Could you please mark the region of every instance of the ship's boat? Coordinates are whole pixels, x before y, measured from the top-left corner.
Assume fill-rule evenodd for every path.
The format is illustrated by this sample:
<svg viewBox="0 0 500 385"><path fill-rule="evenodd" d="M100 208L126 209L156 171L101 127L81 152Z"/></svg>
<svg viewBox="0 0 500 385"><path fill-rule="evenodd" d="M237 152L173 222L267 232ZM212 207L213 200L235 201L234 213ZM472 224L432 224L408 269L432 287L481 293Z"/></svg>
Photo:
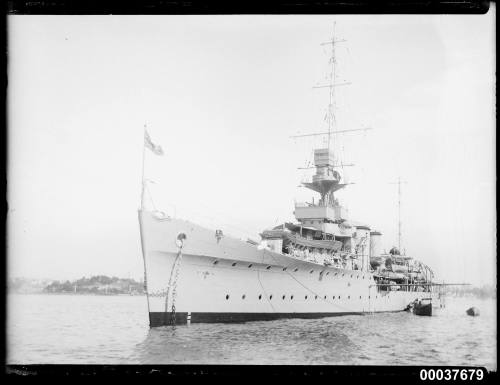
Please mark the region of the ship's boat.
<svg viewBox="0 0 500 385"><path fill-rule="evenodd" d="M386 268L394 272L401 273L408 273L410 269L408 261L412 258L408 257L399 256L399 254L390 254L392 255L386 257L385 264ZM396 248L396 252L399 253L399 252Z"/></svg>
<svg viewBox="0 0 500 385"><path fill-rule="evenodd" d="M392 266L392 270L397 273L407 273L408 271L408 267L406 266L397 265L393 264Z"/></svg>
<svg viewBox="0 0 500 385"><path fill-rule="evenodd" d="M386 279L395 280L405 280L406 278L406 276L404 274L400 273L396 273L391 271L383 270L373 275Z"/></svg>
<svg viewBox="0 0 500 385"><path fill-rule="evenodd" d="M473 316L479 316L480 313L478 308L474 307L470 307L472 308L467 309L466 313L468 314L466 315Z"/></svg>
<svg viewBox="0 0 500 385"><path fill-rule="evenodd" d="M288 231L284 230L266 230L260 235L264 239L274 239L278 238L283 239L284 243L282 244L286 247L291 245L293 247L300 247L298 246L314 249L320 249L330 251L339 251L343 244L339 241L331 240L311 240L292 233Z"/></svg>
<svg viewBox="0 0 500 385"><path fill-rule="evenodd" d="M376 269L381 266L384 266L385 262L385 258L381 256L374 256L370 257L370 264L373 269Z"/></svg>
<svg viewBox="0 0 500 385"><path fill-rule="evenodd" d="M413 312L415 315L424 316L432 316L432 299L430 298L423 298L423 299L416 301L415 302L413 306Z"/></svg>

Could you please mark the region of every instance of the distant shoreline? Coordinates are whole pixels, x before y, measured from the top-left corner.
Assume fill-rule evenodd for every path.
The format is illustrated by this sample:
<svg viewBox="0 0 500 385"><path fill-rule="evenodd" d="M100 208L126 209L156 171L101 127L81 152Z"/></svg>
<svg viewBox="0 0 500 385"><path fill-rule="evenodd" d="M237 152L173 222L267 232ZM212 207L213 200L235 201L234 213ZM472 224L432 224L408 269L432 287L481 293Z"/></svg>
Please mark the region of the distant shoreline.
<svg viewBox="0 0 500 385"><path fill-rule="evenodd" d="M66 294L89 295L145 295L144 283L136 281L130 278L111 277L104 275L96 275L98 276L84 277L72 281L42 280L38 280L27 278L13 278L8 281L7 292L13 293L52 294Z"/></svg>

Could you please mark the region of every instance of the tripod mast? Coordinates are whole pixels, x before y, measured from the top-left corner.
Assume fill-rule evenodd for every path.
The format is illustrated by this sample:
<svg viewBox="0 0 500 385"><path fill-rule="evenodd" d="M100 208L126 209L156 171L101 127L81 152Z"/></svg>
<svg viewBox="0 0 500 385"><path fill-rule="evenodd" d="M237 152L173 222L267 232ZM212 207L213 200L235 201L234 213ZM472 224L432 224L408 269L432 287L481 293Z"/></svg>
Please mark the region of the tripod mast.
<svg viewBox="0 0 500 385"><path fill-rule="evenodd" d="M391 182L391 184L397 184L398 186L398 249L401 253L401 244L402 232L401 211L401 184L406 184L407 182L401 180L401 177L398 177L398 181L396 182Z"/></svg>

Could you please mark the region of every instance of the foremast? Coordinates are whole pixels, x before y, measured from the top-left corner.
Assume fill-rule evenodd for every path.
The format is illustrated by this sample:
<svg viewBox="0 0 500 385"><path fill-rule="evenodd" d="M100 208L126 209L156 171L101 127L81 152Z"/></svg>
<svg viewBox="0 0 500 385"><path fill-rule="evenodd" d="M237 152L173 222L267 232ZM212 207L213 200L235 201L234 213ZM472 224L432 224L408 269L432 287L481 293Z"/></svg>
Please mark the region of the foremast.
<svg viewBox="0 0 500 385"><path fill-rule="evenodd" d="M331 47L330 65L328 83L314 86L313 89L329 89L329 101L325 119L328 124L328 131L325 132L297 135L292 138L319 136L326 137L326 145L314 150L314 167L305 168L316 168L311 180L301 182L303 186L318 193L320 197L319 201L307 203L296 203L294 214L301 226L300 234L303 235L303 228L310 230L319 230L311 237L318 240L318 233L322 240L330 240L334 242L341 242L341 255L345 258L355 258L360 257L361 267L364 270L369 268L370 228L364 225L352 226L347 222L348 217L347 211L338 201L335 197L335 192L345 187L348 183L344 183L342 172L344 167L353 165L342 164L335 150L338 135L344 133L369 130L369 128L339 130L336 115L336 97L335 93L336 87L349 85L349 82L339 81L338 77L336 51L337 45L347 40L336 38L334 22L332 39L320 45Z"/></svg>
<svg viewBox="0 0 500 385"><path fill-rule="evenodd" d="M342 164L336 154L334 145L338 134L368 130L369 128L339 130L337 125L336 112L336 98L335 91L336 87L347 85L351 82L339 81L338 76L336 50L337 45L347 41L336 37L334 22L332 38L328 41L320 44L323 46L328 46L332 49L329 61L330 65L328 83L314 86L313 89L329 89L329 102L325 119L328 124L328 132L306 134L293 136L293 138L298 138L314 136L326 136L327 142L325 148L318 148L314 150L314 167L316 171L311 180L302 182L303 186L320 194L320 200L316 203L296 204L294 213L297 220L302 223L315 224L314 220L326 223L340 223L347 220L347 211L335 198L335 192L345 187L348 184L343 182L342 172L344 167L353 165ZM326 237L327 229L321 228Z"/></svg>
<svg viewBox="0 0 500 385"><path fill-rule="evenodd" d="M316 172L311 181L301 183L306 187L320 194L320 199L317 206L322 207L338 208L338 213L342 214L342 209L338 202L334 197L334 193L338 190L344 188L347 184L342 182L342 171L344 167L353 165L347 165L340 162L335 150L335 145L336 136L343 133L368 130L369 128L338 130L336 114L336 98L335 91L337 87L351 84L350 82L344 81L339 81L338 76L336 49L337 45L347 41L336 37L335 29L336 25L334 21L332 38L328 41L320 44L322 46L329 46L331 50L329 61L330 66L328 80L328 84L320 84L313 87L313 89L328 89L329 93L329 103L325 119L328 125L328 131L326 132L298 135L292 137L297 138L316 136L327 136L326 148L319 148L314 150L314 165ZM338 215L336 219L348 219Z"/></svg>

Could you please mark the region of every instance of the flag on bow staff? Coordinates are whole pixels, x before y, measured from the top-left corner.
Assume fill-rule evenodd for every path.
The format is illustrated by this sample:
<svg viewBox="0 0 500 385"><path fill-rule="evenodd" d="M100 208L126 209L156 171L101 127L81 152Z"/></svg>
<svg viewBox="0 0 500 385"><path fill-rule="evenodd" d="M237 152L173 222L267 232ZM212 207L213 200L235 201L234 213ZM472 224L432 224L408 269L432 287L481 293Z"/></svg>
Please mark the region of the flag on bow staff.
<svg viewBox="0 0 500 385"><path fill-rule="evenodd" d="M147 131L145 129L144 134L144 146L151 150L154 154L158 155L162 155L164 154L162 149L161 146L157 145L152 142L150 137Z"/></svg>

